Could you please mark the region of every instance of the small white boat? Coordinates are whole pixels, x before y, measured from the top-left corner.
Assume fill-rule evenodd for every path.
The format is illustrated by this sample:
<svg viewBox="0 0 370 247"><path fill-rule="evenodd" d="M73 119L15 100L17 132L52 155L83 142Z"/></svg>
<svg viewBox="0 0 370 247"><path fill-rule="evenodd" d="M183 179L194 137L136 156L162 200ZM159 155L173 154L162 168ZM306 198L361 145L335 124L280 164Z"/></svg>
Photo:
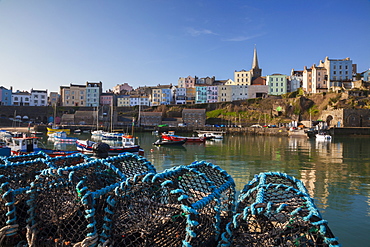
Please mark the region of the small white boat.
<svg viewBox="0 0 370 247"><path fill-rule="evenodd" d="M100 136L100 137L105 133L107 133L105 131L101 130L94 130L96 131L92 131L91 134L93 136Z"/></svg>
<svg viewBox="0 0 370 247"><path fill-rule="evenodd" d="M319 141L331 141L332 137L331 135L324 133L320 133L316 134L316 140Z"/></svg>
<svg viewBox="0 0 370 247"><path fill-rule="evenodd" d="M198 136L201 137L205 137L207 140L212 139L223 139L223 133L225 132L221 132L207 131L198 131Z"/></svg>
<svg viewBox="0 0 370 247"><path fill-rule="evenodd" d="M62 131L60 132L55 132L50 135L49 136L49 140L56 142L62 142L75 143L78 138L72 137L68 137L66 132Z"/></svg>
<svg viewBox="0 0 370 247"><path fill-rule="evenodd" d="M110 155L116 155L120 153L126 152L137 153L141 155L143 155L143 149L141 149L139 145L135 144L135 139L132 135L122 136L122 141L119 146L110 146L108 153ZM94 142L89 140L77 140L76 142L77 150L78 150L84 153L92 153L94 152L94 148L93 146L98 142Z"/></svg>
<svg viewBox="0 0 370 247"><path fill-rule="evenodd" d="M119 139L123 137L125 135L121 133L117 133L109 132L107 133L103 133L102 136L103 139Z"/></svg>

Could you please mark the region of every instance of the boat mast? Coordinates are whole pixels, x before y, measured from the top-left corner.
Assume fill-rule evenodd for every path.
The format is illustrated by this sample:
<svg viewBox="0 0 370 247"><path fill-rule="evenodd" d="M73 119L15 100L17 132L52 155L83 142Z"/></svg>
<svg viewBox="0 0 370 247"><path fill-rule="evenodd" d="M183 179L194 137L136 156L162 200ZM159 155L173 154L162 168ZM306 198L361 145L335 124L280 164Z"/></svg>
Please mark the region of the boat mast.
<svg viewBox="0 0 370 247"><path fill-rule="evenodd" d="M137 126L140 126L141 110L141 103L139 103L139 111L138 115Z"/></svg>
<svg viewBox="0 0 370 247"><path fill-rule="evenodd" d="M96 106L96 130L100 129L99 128L99 116L98 112L99 112L98 106Z"/></svg>
<svg viewBox="0 0 370 247"><path fill-rule="evenodd" d="M111 128L111 132L113 132L113 100L112 98L111 107L111 122L110 120L111 124L110 122L111 127L109 128Z"/></svg>
<svg viewBox="0 0 370 247"><path fill-rule="evenodd" d="M53 122L53 126L56 126L56 105L54 102L54 115Z"/></svg>

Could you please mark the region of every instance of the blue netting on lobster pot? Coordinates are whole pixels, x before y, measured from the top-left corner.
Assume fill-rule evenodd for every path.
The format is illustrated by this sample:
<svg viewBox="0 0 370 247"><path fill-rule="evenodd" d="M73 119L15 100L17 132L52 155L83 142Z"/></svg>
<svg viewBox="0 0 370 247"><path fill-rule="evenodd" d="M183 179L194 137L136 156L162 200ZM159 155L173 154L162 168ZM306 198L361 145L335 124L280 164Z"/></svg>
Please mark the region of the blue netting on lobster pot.
<svg viewBox="0 0 370 247"><path fill-rule="evenodd" d="M265 183L270 181L261 179L257 186L253 187L248 190L243 189L239 197L236 209L236 213L231 222L227 224L226 232L222 234L222 239L218 245L220 246L339 246L338 242L329 228L327 221L323 220L311 197L306 193L306 189L295 189L302 186L302 184L293 184L289 183L285 184L286 180L286 174L281 174L281 183ZM293 181L290 177L288 181ZM296 183L301 183L298 179ZM279 179L273 181L278 182ZM263 177L263 174L258 175Z"/></svg>
<svg viewBox="0 0 370 247"><path fill-rule="evenodd" d="M127 153L123 153L116 156L111 156L105 159L102 160L116 167L127 177L132 177L136 175L143 174L152 173L156 173L156 169L155 168L148 160L143 157L136 154L125 152Z"/></svg>
<svg viewBox="0 0 370 247"><path fill-rule="evenodd" d="M208 162L204 161L196 161L191 164L187 167L195 169L200 172L205 174L213 184L217 188L221 188L219 187L224 186L228 187L220 194L220 213L221 211L220 218L221 223L220 226L220 232L224 231L226 225L232 217L235 205L235 186L233 178L224 170L218 166Z"/></svg>
<svg viewBox="0 0 370 247"><path fill-rule="evenodd" d="M29 208L26 202L27 198L26 190L30 187L30 183L34 181L35 177L45 169L50 167L47 163L46 159L40 157L46 157L41 154L34 154L14 156L9 159L5 159L3 164L0 165L0 245L2 246L11 245L19 242L25 239L27 211Z"/></svg>
<svg viewBox="0 0 370 247"><path fill-rule="evenodd" d="M44 170L42 174L36 179L29 191L30 195L29 205L32 206L30 212L30 217L28 221L29 228L28 233L33 237L28 239L28 244L39 246L41 241L43 246L66 246L71 245L96 246L98 238L98 233L102 232L103 218L104 214L103 210L106 206L107 196L113 193L113 189L128 178L137 175L146 174L150 172L155 172L154 166L144 158L130 153L125 153L118 156L112 157L105 159L88 159L83 155L77 155L65 157L60 157L49 159L50 164L57 165L63 165L64 168ZM80 162L85 161L74 166L69 166L73 162Z"/></svg>
<svg viewBox="0 0 370 247"><path fill-rule="evenodd" d="M255 176L248 184L246 184L240 193L238 202L237 207L237 211L241 211L246 207L255 202L255 198L258 196L256 192L261 191L255 188L263 186L270 186L276 184L281 186L286 185L289 189L293 188L303 193L308 194L308 192L306 188L302 182L294 177L290 176L285 173L275 172L265 172ZM284 202L290 199L291 196L295 197L294 194L281 191L274 191L274 193L270 194L271 190L264 190L263 196L268 197L267 200L275 203Z"/></svg>
<svg viewBox="0 0 370 247"><path fill-rule="evenodd" d="M90 162L88 161L92 160L92 158L88 156L81 153L77 153L66 156L57 156L48 158L48 162L51 166L59 168L74 166L78 164Z"/></svg>
<svg viewBox="0 0 370 247"><path fill-rule="evenodd" d="M11 162L20 162L24 161L37 159L39 158L48 159L49 157L48 155L41 151L37 152L35 152L33 153L20 155L5 157L5 160Z"/></svg>
<svg viewBox="0 0 370 247"><path fill-rule="evenodd" d="M203 164L196 167L181 166L169 169L157 174L150 173L146 175L136 176L127 180L115 189L115 195L109 197L106 212L104 228L100 241L100 245L119 246L198 246L202 245L209 246L215 246L220 235L220 228L223 209L228 207L221 204L230 205L233 198L224 196L234 189L234 181L211 165ZM199 171L203 165L205 170L214 169L215 173L225 177L224 183L217 179L213 181L204 173Z"/></svg>
<svg viewBox="0 0 370 247"><path fill-rule="evenodd" d="M27 202L30 208L27 223L27 238L28 246L72 246L76 244L83 246L96 246L98 238L98 232L102 226L103 222L103 209L105 206L106 198L126 177L115 167L98 159L94 159L86 163L82 163L77 165L55 169L45 169L35 180L28 191L29 199Z"/></svg>

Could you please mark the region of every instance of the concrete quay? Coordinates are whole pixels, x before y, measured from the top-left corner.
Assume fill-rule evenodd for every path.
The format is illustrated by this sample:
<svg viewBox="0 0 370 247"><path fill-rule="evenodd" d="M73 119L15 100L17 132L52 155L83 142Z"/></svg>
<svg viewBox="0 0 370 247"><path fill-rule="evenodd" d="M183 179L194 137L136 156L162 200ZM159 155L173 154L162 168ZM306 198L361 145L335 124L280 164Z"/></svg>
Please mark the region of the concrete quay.
<svg viewBox="0 0 370 247"><path fill-rule="evenodd" d="M226 127L222 128L214 127L204 127L200 128L184 127L153 127L149 128L139 127L135 127L134 132L146 132L157 131L162 132L175 131L175 133L193 133L197 130L208 131L212 131L223 132L228 135L256 135L279 136L295 136L290 131L285 128L260 128L244 127L240 128L236 127ZM370 136L370 127L351 127L335 128L333 127L329 129L329 133L333 136L340 136L357 135ZM36 125L33 127L0 127L2 129L17 132L42 131L46 131L46 125ZM72 131L77 129L84 130L91 130L95 128L93 126L81 125L72 125L70 126L63 126L63 128L68 128ZM121 129L117 128L113 131L121 132L125 132L126 128Z"/></svg>

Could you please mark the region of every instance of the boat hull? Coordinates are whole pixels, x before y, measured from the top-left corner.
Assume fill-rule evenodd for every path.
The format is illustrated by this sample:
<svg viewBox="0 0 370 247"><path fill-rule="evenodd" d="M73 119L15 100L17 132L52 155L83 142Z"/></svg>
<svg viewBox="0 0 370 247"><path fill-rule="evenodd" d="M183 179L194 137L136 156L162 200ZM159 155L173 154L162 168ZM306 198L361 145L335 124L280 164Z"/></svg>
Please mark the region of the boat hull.
<svg viewBox="0 0 370 247"><path fill-rule="evenodd" d="M40 148L40 149L35 150L32 152L22 151L24 150L11 151L11 153L13 156L18 155L23 155L32 153L36 153L41 151L48 155L48 156L53 157L64 156L68 156L73 154L80 153L80 151L72 151L60 150L44 149Z"/></svg>
<svg viewBox="0 0 370 247"><path fill-rule="evenodd" d="M56 132L67 132L65 133L70 134L70 129L59 129L51 128L47 127L47 130L48 134Z"/></svg>
<svg viewBox="0 0 370 247"><path fill-rule="evenodd" d="M206 138L202 137L185 137L181 136L173 135L162 134L162 138L165 140L174 141L179 141L186 140L187 144L189 142L205 142Z"/></svg>
<svg viewBox="0 0 370 247"><path fill-rule="evenodd" d="M114 147L110 146L108 153L108 155L115 155L126 152L143 154L143 151L138 144L134 146L130 147ZM77 150L78 150L84 153L94 153L93 146L93 145L97 143L97 142L90 141L86 141L78 140L76 143Z"/></svg>
<svg viewBox="0 0 370 247"><path fill-rule="evenodd" d="M153 143L153 145L160 146L178 146L182 145L186 142L186 138L185 140L177 141L163 141L159 140Z"/></svg>

